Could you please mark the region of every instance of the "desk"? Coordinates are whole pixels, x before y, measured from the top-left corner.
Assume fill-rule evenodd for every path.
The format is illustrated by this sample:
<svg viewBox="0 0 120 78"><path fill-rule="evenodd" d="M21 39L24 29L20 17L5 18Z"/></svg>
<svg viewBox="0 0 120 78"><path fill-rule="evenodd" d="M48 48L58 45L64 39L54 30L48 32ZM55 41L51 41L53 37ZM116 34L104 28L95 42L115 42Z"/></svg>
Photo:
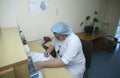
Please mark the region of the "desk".
<svg viewBox="0 0 120 78"><path fill-rule="evenodd" d="M29 75L27 65L28 57L27 59L26 53L23 47L23 45L21 39L19 35L18 29L14 27L12 28L2 28L0 31L0 78L29 78Z"/></svg>
<svg viewBox="0 0 120 78"><path fill-rule="evenodd" d="M104 33L100 32L102 33L94 34L90 34L83 32L78 32L80 33L76 33L80 39L81 39L85 41L91 41L101 37Z"/></svg>
<svg viewBox="0 0 120 78"><path fill-rule="evenodd" d="M89 34L84 32L80 32L75 34L83 41L86 42L92 42L92 45L90 46L94 47L91 49L96 52L100 50L102 47L102 41L101 37L105 34L101 32L97 34Z"/></svg>
<svg viewBox="0 0 120 78"><path fill-rule="evenodd" d="M46 78L73 78L71 74L63 67L59 67L61 68L44 68L42 71L43 77ZM29 48L30 46L30 51L33 52L43 52L41 53L45 52L45 51L41 45L36 41L30 41L29 43L28 41Z"/></svg>

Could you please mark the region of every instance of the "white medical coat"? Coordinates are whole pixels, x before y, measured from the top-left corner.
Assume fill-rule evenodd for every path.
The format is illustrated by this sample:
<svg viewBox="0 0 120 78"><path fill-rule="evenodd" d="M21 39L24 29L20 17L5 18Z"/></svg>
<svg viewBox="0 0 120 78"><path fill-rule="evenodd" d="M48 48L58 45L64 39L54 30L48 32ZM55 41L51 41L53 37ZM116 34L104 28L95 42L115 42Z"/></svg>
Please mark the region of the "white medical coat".
<svg viewBox="0 0 120 78"><path fill-rule="evenodd" d="M61 58L63 62L66 66L65 67L73 76L75 78L82 78L85 70L85 58L83 53L82 46L80 39L77 37L79 36L77 36L73 33L71 33L71 34L67 36L67 37L64 41L60 41L56 39L50 44L52 45L56 48L55 49L57 56L57 58Z"/></svg>

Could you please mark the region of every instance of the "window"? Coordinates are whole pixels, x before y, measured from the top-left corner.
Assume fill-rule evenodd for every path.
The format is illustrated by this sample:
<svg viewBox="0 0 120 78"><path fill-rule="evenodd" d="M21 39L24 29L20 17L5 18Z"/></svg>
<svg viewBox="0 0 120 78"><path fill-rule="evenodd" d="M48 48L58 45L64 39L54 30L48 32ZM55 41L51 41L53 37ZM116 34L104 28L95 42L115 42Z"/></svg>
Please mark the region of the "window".
<svg viewBox="0 0 120 78"><path fill-rule="evenodd" d="M120 18L118 24L115 37L117 37L119 42L120 42Z"/></svg>

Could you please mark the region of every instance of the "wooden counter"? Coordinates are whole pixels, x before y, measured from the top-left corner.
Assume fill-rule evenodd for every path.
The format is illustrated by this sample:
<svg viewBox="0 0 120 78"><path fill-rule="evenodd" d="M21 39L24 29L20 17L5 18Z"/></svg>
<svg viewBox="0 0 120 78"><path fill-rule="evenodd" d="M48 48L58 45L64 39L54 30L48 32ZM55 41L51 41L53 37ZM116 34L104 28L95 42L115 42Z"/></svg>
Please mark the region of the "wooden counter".
<svg viewBox="0 0 120 78"><path fill-rule="evenodd" d="M2 28L0 31L0 78L4 78L6 76L4 75L3 77L3 74L10 73L8 72L13 72L14 77L17 78L24 78L22 77L26 78L30 78L29 77L27 66L27 63L28 59L26 55L26 53L23 47L23 45L21 41L21 39L19 35L19 33L17 29L18 28L13 27L15 28ZM24 71L21 69L25 68L24 69ZM24 74L22 73L24 72ZM11 77L13 78L13 76Z"/></svg>

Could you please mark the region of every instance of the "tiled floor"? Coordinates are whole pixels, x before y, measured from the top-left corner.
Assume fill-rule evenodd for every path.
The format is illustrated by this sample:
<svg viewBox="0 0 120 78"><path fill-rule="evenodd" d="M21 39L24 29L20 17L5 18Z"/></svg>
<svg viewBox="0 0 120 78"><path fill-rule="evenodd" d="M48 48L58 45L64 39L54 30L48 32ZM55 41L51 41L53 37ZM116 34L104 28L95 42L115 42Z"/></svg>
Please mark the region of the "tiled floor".
<svg viewBox="0 0 120 78"><path fill-rule="evenodd" d="M101 51L97 53L93 52L91 63L91 66L88 72L88 77L86 78L120 78L120 43L118 44L117 45L116 49L112 52L111 53L104 50L101 50Z"/></svg>

